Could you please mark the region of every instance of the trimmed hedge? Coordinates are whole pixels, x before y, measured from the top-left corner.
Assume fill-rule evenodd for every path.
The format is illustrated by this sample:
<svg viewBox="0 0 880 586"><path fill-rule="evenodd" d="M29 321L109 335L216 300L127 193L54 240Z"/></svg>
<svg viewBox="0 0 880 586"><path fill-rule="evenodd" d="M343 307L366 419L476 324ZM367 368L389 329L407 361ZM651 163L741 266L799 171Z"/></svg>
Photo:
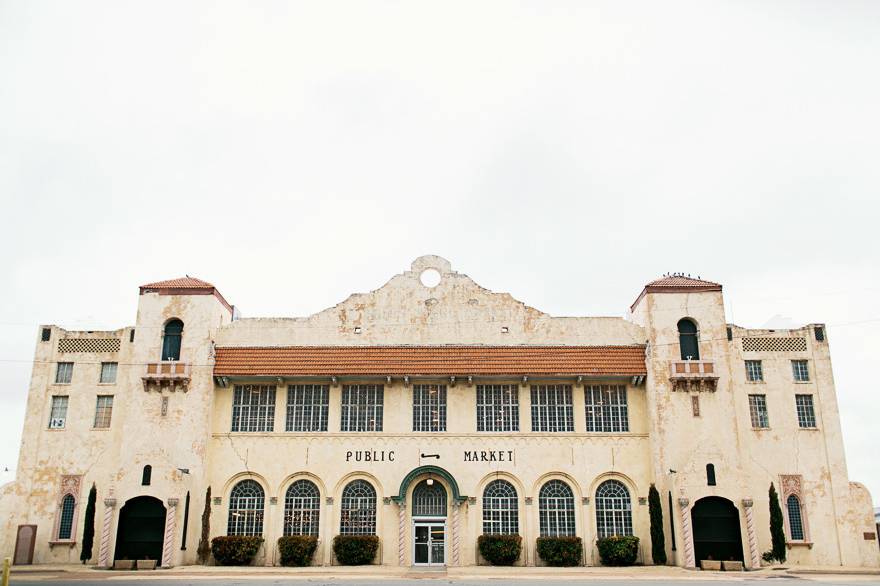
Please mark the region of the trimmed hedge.
<svg viewBox="0 0 880 586"><path fill-rule="evenodd" d="M638 550L639 538L635 536L612 536L604 538L597 539L597 546L602 563L607 566L626 566L635 564L638 554Z"/></svg>
<svg viewBox="0 0 880 586"><path fill-rule="evenodd" d="M263 542L263 538L254 536L220 536L211 540L211 550L218 565L227 566L236 566L250 565Z"/></svg>
<svg viewBox="0 0 880 586"><path fill-rule="evenodd" d="M379 538L375 535L337 535L333 541L333 550L337 560L342 565L365 565L371 563L374 559L378 550L379 544Z"/></svg>
<svg viewBox="0 0 880 586"><path fill-rule="evenodd" d="M537 540L537 552L541 559L549 566L573 566L580 565L583 557L583 547L581 537L567 536L569 537L539 537Z"/></svg>
<svg viewBox="0 0 880 586"><path fill-rule="evenodd" d="M512 565L519 559L522 548L522 537L516 534L505 535L499 534L485 534L478 537L478 546L481 556L494 566L508 566Z"/></svg>
<svg viewBox="0 0 880 586"><path fill-rule="evenodd" d="M280 561L283 566L307 566L311 564L312 558L316 550L318 541L316 536L302 535L294 535L282 537L278 539L278 545L280 556Z"/></svg>

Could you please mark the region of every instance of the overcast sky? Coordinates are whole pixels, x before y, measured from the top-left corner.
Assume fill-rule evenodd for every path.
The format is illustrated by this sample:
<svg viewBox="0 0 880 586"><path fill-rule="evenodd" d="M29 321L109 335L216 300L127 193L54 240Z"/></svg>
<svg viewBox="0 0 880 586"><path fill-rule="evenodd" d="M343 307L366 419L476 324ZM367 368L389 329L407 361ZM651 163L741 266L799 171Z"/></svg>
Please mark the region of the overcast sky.
<svg viewBox="0 0 880 586"><path fill-rule="evenodd" d="M248 316L301 316L381 285L422 253L441 254L479 283L555 315L621 315L645 282L669 270L695 274L724 283L729 322L758 328L777 315L796 323L827 322L851 479L865 482L880 505L878 356L880 352L878 240L880 153L880 3L868 1L606 2L165 2L0 0L0 269L0 470L15 468L38 323L93 330L134 324L138 284L188 273L211 281Z"/></svg>

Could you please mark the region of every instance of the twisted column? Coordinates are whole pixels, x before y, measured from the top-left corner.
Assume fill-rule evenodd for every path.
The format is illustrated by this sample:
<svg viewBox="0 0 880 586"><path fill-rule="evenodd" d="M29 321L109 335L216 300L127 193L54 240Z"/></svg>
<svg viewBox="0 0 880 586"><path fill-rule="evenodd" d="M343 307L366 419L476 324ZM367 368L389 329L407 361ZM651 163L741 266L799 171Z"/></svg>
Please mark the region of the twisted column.
<svg viewBox="0 0 880 586"><path fill-rule="evenodd" d="M749 550L750 568L760 568L760 557L752 510L753 504L753 499L743 499L742 503L745 512Z"/></svg>
<svg viewBox="0 0 880 586"><path fill-rule="evenodd" d="M172 563L173 547L175 535L176 507L178 503L178 498L169 498L167 501L168 507L166 513L165 530L163 542L163 550L161 564L162 567L171 567Z"/></svg>
<svg viewBox="0 0 880 586"><path fill-rule="evenodd" d="M457 502L453 503L452 518L452 566L459 566L460 534L460 513L461 503Z"/></svg>
<svg viewBox="0 0 880 586"><path fill-rule="evenodd" d="M405 557L406 553L405 549L406 541L406 508L405 501L402 500L398 502L398 560L399 566L403 567L405 563Z"/></svg>
<svg viewBox="0 0 880 586"><path fill-rule="evenodd" d="M679 502L681 518L681 528L683 543L685 567L696 568L693 539L691 531L690 512L690 506L689 499L685 498L679 498Z"/></svg>
<svg viewBox="0 0 880 586"><path fill-rule="evenodd" d="M111 566L113 561L109 559L110 536L112 525L113 513L116 506L116 499L111 497L104 499L105 508L101 534L101 539L99 549L99 558L98 565L105 568Z"/></svg>

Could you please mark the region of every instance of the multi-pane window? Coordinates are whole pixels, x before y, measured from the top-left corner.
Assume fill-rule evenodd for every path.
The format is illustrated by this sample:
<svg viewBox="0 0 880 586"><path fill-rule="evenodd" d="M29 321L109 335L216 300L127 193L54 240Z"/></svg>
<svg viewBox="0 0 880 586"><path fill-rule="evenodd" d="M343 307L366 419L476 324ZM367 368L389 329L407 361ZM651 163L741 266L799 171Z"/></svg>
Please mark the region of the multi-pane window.
<svg viewBox="0 0 880 586"><path fill-rule="evenodd" d="M383 415L384 389L383 385L365 384L360 385L344 385L342 390L341 413L341 431L351 431L360 432L383 431Z"/></svg>
<svg viewBox="0 0 880 586"><path fill-rule="evenodd" d="M628 432L628 412L626 387L621 385L594 385L585 387L586 432Z"/></svg>
<svg viewBox="0 0 880 586"><path fill-rule="evenodd" d="M276 387L267 385L235 385L233 393L233 410L231 432L270 432L274 430L275 401L276 397Z"/></svg>
<svg viewBox="0 0 880 586"><path fill-rule="evenodd" d="M632 506L629 491L621 481L611 479L604 482L597 488L596 495L597 534L599 538L617 535L633 535L632 518Z"/></svg>
<svg viewBox="0 0 880 586"><path fill-rule="evenodd" d="M376 531L376 492L372 485L363 480L354 480L345 487L342 494L340 516L340 534L345 535L374 535Z"/></svg>
<svg viewBox="0 0 880 586"><path fill-rule="evenodd" d="M504 432L519 431L519 385L499 384L497 385L477 385L476 389L477 411L477 431L496 432Z"/></svg>
<svg viewBox="0 0 880 586"><path fill-rule="evenodd" d="M805 535L801 507L800 502L797 496L793 494L788 496L786 503L788 515L790 540L795 541L804 541Z"/></svg>
<svg viewBox="0 0 880 586"><path fill-rule="evenodd" d="M66 425L66 417L68 408L69 398L68 396L53 396L51 406L49 426L50 429L63 429Z"/></svg>
<svg viewBox="0 0 880 586"><path fill-rule="evenodd" d="M574 431L572 395L572 385L563 385L531 385L531 400L532 432L559 432Z"/></svg>
<svg viewBox="0 0 880 586"><path fill-rule="evenodd" d="M59 540L71 540L75 510L75 499L72 494L67 494L62 498L60 513L57 538Z"/></svg>
<svg viewBox="0 0 880 586"><path fill-rule="evenodd" d="M791 360L794 381L799 382L808 382L810 379L809 375L808 362L807 360Z"/></svg>
<svg viewBox="0 0 880 586"><path fill-rule="evenodd" d="M283 536L300 535L306 535L317 536L319 531L320 509L320 493L315 484L308 480L303 479L295 482L287 489L285 497Z"/></svg>
<svg viewBox="0 0 880 586"><path fill-rule="evenodd" d="M574 496L570 487L565 483L559 480L551 480L542 486L539 495L539 528L541 537L575 536L575 509Z"/></svg>
<svg viewBox="0 0 880 586"><path fill-rule="evenodd" d="M429 485L427 480L424 480L415 487L412 497L412 517L447 517L447 494L444 487L439 482L433 482Z"/></svg>
<svg viewBox="0 0 880 586"><path fill-rule="evenodd" d="M111 384L116 382L118 366L118 362L101 362L100 383Z"/></svg>
<svg viewBox="0 0 880 586"><path fill-rule="evenodd" d="M93 427L97 429L109 428L111 424L113 404L113 395L98 395L96 402L96 407Z"/></svg>
<svg viewBox="0 0 880 586"><path fill-rule="evenodd" d="M516 490L512 484L504 480L499 479L489 483L484 490L483 497L483 534L518 534L518 499Z"/></svg>
<svg viewBox="0 0 880 586"><path fill-rule="evenodd" d="M812 428L816 427L816 420L813 402L813 396L808 394L798 394L796 397L796 408L799 426L802 428Z"/></svg>
<svg viewBox="0 0 880 586"><path fill-rule="evenodd" d="M751 394L749 397L749 404L751 423L753 428L769 428L769 420L766 402L766 395L760 394Z"/></svg>
<svg viewBox="0 0 880 586"><path fill-rule="evenodd" d="M289 385L287 393L286 431L307 432L320 432L327 431L329 402L329 386L323 385L305 384L301 385Z"/></svg>
<svg viewBox="0 0 880 586"><path fill-rule="evenodd" d="M764 379L762 365L762 361L758 360L746 360L745 363L747 379L750 382L762 382Z"/></svg>
<svg viewBox="0 0 880 586"><path fill-rule="evenodd" d="M414 384L413 389L413 431L420 431L439 432L446 431L447 399L447 390L446 385Z"/></svg>
<svg viewBox="0 0 880 586"><path fill-rule="evenodd" d="M231 536L262 536L263 530L265 495L262 486L252 479L245 479L236 484L230 492L227 532Z"/></svg>
<svg viewBox="0 0 880 586"><path fill-rule="evenodd" d="M72 379L73 362L59 362L57 365L55 381L56 384L70 384Z"/></svg>

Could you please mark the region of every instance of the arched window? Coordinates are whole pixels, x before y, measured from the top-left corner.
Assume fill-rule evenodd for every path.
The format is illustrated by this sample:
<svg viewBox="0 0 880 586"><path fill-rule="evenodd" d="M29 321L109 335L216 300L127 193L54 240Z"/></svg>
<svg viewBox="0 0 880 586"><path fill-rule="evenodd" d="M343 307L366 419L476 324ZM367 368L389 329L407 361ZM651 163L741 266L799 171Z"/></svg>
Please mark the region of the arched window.
<svg viewBox="0 0 880 586"><path fill-rule="evenodd" d="M489 483L484 490L483 497L483 534L518 534L518 499L516 490L512 484L504 480L499 479Z"/></svg>
<svg viewBox="0 0 880 586"><path fill-rule="evenodd" d="M151 477L152 469L151 465L145 465L143 469L142 478L142 486L149 486L151 483Z"/></svg>
<svg viewBox="0 0 880 586"><path fill-rule="evenodd" d="M685 318L678 321L678 326L681 360L699 360L698 329L696 323L690 319Z"/></svg>
<svg viewBox="0 0 880 586"><path fill-rule="evenodd" d="M228 524L227 535L261 536L263 532L264 506L265 497L263 488L255 480L247 479L235 485L230 494Z"/></svg>
<svg viewBox="0 0 880 586"><path fill-rule="evenodd" d="M363 480L355 480L348 484L343 490L341 502L340 533L344 535L376 535L376 492L371 484Z"/></svg>
<svg viewBox="0 0 880 586"><path fill-rule="evenodd" d="M788 496L786 503L787 507L790 538L793 541L804 541L805 535L801 507L800 502L797 496L793 494Z"/></svg>
<svg viewBox="0 0 880 586"><path fill-rule="evenodd" d="M182 321L178 319L172 319L166 323L164 330L162 353L161 360L166 361L175 361L180 360L180 356L182 335L184 325Z"/></svg>
<svg viewBox="0 0 880 586"><path fill-rule="evenodd" d="M715 469L714 464L710 463L706 465L707 485L712 486L716 486L716 480Z"/></svg>
<svg viewBox="0 0 880 586"><path fill-rule="evenodd" d="M295 482L287 489L285 497L284 520L283 536L300 535L318 536L319 530L320 506L320 493L315 484L308 480L303 479Z"/></svg>
<svg viewBox="0 0 880 586"><path fill-rule="evenodd" d="M60 540L72 540L72 534L76 502L73 495L67 494L62 498L57 539Z"/></svg>
<svg viewBox="0 0 880 586"><path fill-rule="evenodd" d="M439 483L432 480L430 485L427 480L423 480L414 489L412 498L413 504L412 513L413 517L445 517L447 514L447 494L445 488Z"/></svg>
<svg viewBox="0 0 880 586"><path fill-rule="evenodd" d="M539 493L539 514L540 536L544 537L575 536L575 511L574 496L569 486L560 480L552 480L544 484Z"/></svg>
<svg viewBox="0 0 880 586"><path fill-rule="evenodd" d="M632 535L632 510L630 494L625 485L618 480L607 480L598 487L596 494L597 533L599 538L617 535Z"/></svg>

